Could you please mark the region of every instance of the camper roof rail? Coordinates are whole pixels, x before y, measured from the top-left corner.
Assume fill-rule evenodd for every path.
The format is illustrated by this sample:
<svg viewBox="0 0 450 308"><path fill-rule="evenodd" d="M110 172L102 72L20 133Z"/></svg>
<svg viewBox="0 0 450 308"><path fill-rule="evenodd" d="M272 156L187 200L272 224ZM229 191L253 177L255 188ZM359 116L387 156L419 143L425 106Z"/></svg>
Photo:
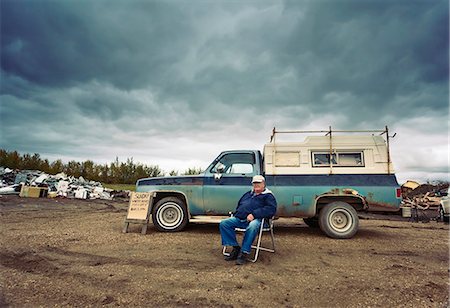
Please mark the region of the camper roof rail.
<svg viewBox="0 0 450 308"><path fill-rule="evenodd" d="M269 142L275 142L275 135L278 134L294 134L315 133L325 133L325 136L331 135L333 133L380 133L380 135L387 134L388 132L388 128L386 125L385 129L381 130L332 130L331 125L328 130L277 130L274 126Z"/></svg>

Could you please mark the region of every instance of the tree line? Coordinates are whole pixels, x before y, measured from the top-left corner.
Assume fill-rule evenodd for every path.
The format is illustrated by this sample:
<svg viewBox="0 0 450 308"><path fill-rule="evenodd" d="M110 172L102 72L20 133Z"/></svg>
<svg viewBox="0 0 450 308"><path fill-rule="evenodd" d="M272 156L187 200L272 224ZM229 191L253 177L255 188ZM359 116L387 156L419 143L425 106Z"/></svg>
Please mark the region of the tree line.
<svg viewBox="0 0 450 308"><path fill-rule="evenodd" d="M132 158L127 158L126 162L120 162L117 156L114 162L102 164L96 164L91 160L87 160L83 162L79 162L74 160L65 163L60 159L50 162L48 159L42 158L37 152L32 155L27 153L22 155L16 151L7 151L0 148L0 166L12 169L29 170L39 170L49 174L56 174L62 172L70 176L78 177L82 176L83 178L109 184L134 184L137 180L141 178L163 176L164 172L156 165L148 165L134 162ZM198 174L203 171L199 168L190 168L181 174ZM168 174L172 176L178 175L178 171L173 170Z"/></svg>

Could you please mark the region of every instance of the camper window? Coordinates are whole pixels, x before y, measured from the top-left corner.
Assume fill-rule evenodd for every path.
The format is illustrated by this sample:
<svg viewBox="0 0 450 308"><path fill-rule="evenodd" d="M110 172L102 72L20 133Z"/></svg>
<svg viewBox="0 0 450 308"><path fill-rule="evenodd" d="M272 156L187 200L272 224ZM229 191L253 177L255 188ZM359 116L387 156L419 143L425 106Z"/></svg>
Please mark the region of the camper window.
<svg viewBox="0 0 450 308"><path fill-rule="evenodd" d="M313 166L324 167L331 165L330 164L330 154L328 153L313 153ZM331 161L334 166L336 163L336 154L332 154L332 158Z"/></svg>
<svg viewBox="0 0 450 308"><path fill-rule="evenodd" d="M345 152L339 153L340 152L332 154L331 159L331 164L336 167L364 167L363 152ZM312 163L313 167L330 167L330 154L322 152L315 152L311 154L313 158Z"/></svg>
<svg viewBox="0 0 450 308"><path fill-rule="evenodd" d="M340 153L338 154L339 164L341 166L363 166L362 153Z"/></svg>

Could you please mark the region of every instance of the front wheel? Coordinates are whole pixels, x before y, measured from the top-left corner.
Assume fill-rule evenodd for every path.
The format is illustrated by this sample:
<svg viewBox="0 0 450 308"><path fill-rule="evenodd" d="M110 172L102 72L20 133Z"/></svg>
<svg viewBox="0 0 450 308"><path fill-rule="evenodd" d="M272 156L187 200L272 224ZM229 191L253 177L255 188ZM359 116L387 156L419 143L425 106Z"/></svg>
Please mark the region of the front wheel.
<svg viewBox="0 0 450 308"><path fill-rule="evenodd" d="M347 239L353 237L356 233L358 229L359 221L357 214L355 209L347 203L338 201L331 203L327 205L320 211L319 218L319 225L322 231L328 236L332 238L341 239Z"/></svg>
<svg viewBox="0 0 450 308"><path fill-rule="evenodd" d="M152 212L152 217L154 226L160 231L167 232L175 232L184 229L188 222L188 217L186 207L184 203L179 199L175 197L165 197L157 202Z"/></svg>

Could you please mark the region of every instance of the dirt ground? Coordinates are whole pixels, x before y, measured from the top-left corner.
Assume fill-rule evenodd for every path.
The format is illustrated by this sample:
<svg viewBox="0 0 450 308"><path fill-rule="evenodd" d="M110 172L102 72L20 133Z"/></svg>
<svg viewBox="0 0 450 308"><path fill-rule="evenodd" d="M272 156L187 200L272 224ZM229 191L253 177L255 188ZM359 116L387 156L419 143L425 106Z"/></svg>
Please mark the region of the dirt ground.
<svg viewBox="0 0 450 308"><path fill-rule="evenodd" d="M164 307L169 306L276 307L365 307L369 306L446 307L449 303L449 225L441 222L418 223L405 221L391 216L380 219L361 219L359 233L351 240L336 240L325 237L319 230L307 227L300 219L280 219L275 222L276 254L262 252L257 263L240 266L223 260L217 223L189 225L186 231L175 233L159 233L150 225L146 235L140 234L141 226L133 225L128 234L121 233L128 203L123 201L48 199L28 199L15 196L0 196L1 243L0 262L0 305L9 307L90 306Z"/></svg>

